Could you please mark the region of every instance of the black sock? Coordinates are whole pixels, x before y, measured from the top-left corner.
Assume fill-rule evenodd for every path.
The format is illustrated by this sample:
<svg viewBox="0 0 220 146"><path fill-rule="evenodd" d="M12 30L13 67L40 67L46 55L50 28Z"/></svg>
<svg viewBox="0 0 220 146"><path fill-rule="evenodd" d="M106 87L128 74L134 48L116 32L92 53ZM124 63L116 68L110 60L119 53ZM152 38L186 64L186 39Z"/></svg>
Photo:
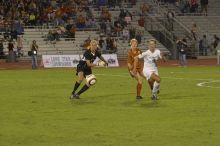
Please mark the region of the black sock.
<svg viewBox="0 0 220 146"><path fill-rule="evenodd" d="M76 91L80 85L81 84L76 81L75 86L74 84L74 89L72 93L73 94L75 94Z"/></svg>
<svg viewBox="0 0 220 146"><path fill-rule="evenodd" d="M77 94L79 95L83 93L84 92L90 88L85 84Z"/></svg>

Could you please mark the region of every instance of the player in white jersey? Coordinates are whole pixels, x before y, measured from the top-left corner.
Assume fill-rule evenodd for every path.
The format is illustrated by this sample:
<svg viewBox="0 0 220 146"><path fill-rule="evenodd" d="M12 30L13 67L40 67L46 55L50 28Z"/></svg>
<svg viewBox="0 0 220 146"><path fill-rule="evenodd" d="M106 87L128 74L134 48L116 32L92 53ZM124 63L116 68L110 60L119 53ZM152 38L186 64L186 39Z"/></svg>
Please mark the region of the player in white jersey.
<svg viewBox="0 0 220 146"><path fill-rule="evenodd" d="M139 58L140 59L144 59L144 64L143 73L146 78L148 81L149 82L152 93L152 99L154 100L158 99L158 97L157 95L159 91L160 82L161 80L158 73L157 62L159 59L163 59L165 62L165 59L161 53L159 49L156 49L156 40L152 39L148 41L148 50L139 55L135 58L135 60L134 67L137 63ZM134 68L133 72L136 72L135 67Z"/></svg>

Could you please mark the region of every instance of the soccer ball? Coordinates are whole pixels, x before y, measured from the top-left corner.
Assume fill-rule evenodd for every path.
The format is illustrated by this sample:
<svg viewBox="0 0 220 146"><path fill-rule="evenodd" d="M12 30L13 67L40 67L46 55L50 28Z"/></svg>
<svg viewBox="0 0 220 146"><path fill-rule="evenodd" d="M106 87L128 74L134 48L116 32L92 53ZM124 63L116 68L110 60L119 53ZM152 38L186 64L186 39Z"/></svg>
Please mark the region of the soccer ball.
<svg viewBox="0 0 220 146"><path fill-rule="evenodd" d="M89 85L94 85L96 82L97 81L95 75L91 74L86 76L86 80Z"/></svg>

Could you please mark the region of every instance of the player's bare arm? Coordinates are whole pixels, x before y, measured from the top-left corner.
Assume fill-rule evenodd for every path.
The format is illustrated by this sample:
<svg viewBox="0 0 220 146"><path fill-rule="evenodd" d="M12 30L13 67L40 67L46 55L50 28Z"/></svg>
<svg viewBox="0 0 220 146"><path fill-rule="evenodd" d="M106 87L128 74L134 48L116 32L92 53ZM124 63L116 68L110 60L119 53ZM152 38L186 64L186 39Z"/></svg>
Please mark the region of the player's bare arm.
<svg viewBox="0 0 220 146"><path fill-rule="evenodd" d="M86 60L87 66L91 67L95 67L97 65L92 63L91 64L90 60Z"/></svg>
<svg viewBox="0 0 220 146"><path fill-rule="evenodd" d="M105 63L105 66L108 66L108 62L105 60L103 56L100 56L99 59Z"/></svg>

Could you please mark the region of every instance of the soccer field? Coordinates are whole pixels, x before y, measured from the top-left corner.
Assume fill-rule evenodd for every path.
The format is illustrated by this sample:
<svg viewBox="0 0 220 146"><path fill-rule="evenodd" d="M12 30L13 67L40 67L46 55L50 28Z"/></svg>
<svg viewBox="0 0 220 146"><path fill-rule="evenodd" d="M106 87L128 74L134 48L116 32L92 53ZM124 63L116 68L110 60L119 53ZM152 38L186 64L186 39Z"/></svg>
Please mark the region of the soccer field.
<svg viewBox="0 0 220 146"><path fill-rule="evenodd" d="M159 70L162 80L161 87L159 96L160 100L154 102L150 100L150 90L145 80L142 94L144 99L140 101L136 101L135 96L136 81L127 74L127 68L102 68L94 69L94 73L97 77L98 83L82 95L80 100L69 101L69 97L73 87L73 82L75 78L75 72L71 69L27 70L0 70L0 146L15 146L19 145L26 146L220 146L220 67L199 67L177 68L162 67Z"/></svg>

